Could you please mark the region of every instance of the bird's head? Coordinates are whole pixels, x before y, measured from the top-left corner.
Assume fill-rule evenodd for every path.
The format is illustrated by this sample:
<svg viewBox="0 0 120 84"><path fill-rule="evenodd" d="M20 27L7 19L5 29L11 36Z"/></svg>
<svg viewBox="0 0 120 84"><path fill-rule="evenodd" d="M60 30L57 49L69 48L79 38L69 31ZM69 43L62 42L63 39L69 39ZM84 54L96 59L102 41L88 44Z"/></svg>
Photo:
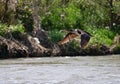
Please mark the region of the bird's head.
<svg viewBox="0 0 120 84"><path fill-rule="evenodd" d="M75 29L71 31L75 33L81 34L81 31L79 29Z"/></svg>
<svg viewBox="0 0 120 84"><path fill-rule="evenodd" d="M76 29L76 30L78 33L79 34L83 33L81 31L81 30Z"/></svg>

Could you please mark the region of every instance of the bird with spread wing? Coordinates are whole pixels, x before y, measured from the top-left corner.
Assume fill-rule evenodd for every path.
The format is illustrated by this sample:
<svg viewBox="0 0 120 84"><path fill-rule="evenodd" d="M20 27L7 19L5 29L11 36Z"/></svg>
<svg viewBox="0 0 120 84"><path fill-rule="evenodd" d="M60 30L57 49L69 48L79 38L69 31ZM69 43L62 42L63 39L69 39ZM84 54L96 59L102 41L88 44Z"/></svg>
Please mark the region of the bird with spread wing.
<svg viewBox="0 0 120 84"><path fill-rule="evenodd" d="M81 40L80 43L81 48L84 49L85 49L90 40L91 35L90 34L90 33L84 31L79 29L76 29L72 31L69 31L65 37L58 43L61 45L62 45L69 42L79 36Z"/></svg>

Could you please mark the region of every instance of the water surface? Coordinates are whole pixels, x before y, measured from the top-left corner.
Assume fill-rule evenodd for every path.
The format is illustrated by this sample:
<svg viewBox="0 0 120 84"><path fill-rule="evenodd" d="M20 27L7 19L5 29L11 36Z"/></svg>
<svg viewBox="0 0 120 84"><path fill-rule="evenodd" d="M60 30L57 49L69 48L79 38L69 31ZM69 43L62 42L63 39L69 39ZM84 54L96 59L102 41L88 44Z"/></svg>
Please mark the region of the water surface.
<svg viewBox="0 0 120 84"><path fill-rule="evenodd" d="M97 56L89 57L91 56L79 57L59 57L41 58L24 58L14 59L0 60L0 84L120 84L120 56L118 55L115 55L111 56Z"/></svg>

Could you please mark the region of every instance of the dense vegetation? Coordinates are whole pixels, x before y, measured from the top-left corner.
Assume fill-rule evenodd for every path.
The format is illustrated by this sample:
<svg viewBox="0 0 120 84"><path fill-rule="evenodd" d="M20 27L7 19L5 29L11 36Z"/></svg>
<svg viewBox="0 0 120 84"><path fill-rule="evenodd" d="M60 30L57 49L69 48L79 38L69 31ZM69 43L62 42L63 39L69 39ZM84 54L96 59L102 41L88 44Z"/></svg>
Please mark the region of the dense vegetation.
<svg viewBox="0 0 120 84"><path fill-rule="evenodd" d="M55 43L59 42L63 37L66 33L63 31L60 30L80 29L82 29L92 34L93 37L92 38L90 42L90 45L96 44L104 44L109 46L113 43L113 39L115 35L120 34L120 9L119 11L120 5L120 1L118 0L18 0L18 2L15 0L1 0L0 3L0 8L1 6L0 13L0 35L4 36L6 32L11 32L15 35L17 36L18 32L26 33L28 34L32 34L36 27L35 23L35 19L38 23L39 22L40 26L39 24L40 29L43 29L48 32L49 36L49 40ZM76 45L77 48L78 46L77 44L73 42L74 43L70 45ZM37 17L37 20L34 18Z"/></svg>

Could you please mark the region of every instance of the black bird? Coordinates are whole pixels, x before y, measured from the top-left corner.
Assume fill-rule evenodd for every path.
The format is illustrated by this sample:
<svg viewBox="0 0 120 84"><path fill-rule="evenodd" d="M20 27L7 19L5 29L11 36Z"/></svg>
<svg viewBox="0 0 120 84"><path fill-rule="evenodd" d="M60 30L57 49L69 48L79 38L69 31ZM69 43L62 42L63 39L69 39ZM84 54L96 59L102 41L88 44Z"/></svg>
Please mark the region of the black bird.
<svg viewBox="0 0 120 84"><path fill-rule="evenodd" d="M60 44L64 44L70 41L79 36L80 36L81 42L80 40L80 45L82 49L86 48L86 47L89 42L91 36L90 33L87 32L80 29L74 29L76 30L69 31L65 37L58 43Z"/></svg>

